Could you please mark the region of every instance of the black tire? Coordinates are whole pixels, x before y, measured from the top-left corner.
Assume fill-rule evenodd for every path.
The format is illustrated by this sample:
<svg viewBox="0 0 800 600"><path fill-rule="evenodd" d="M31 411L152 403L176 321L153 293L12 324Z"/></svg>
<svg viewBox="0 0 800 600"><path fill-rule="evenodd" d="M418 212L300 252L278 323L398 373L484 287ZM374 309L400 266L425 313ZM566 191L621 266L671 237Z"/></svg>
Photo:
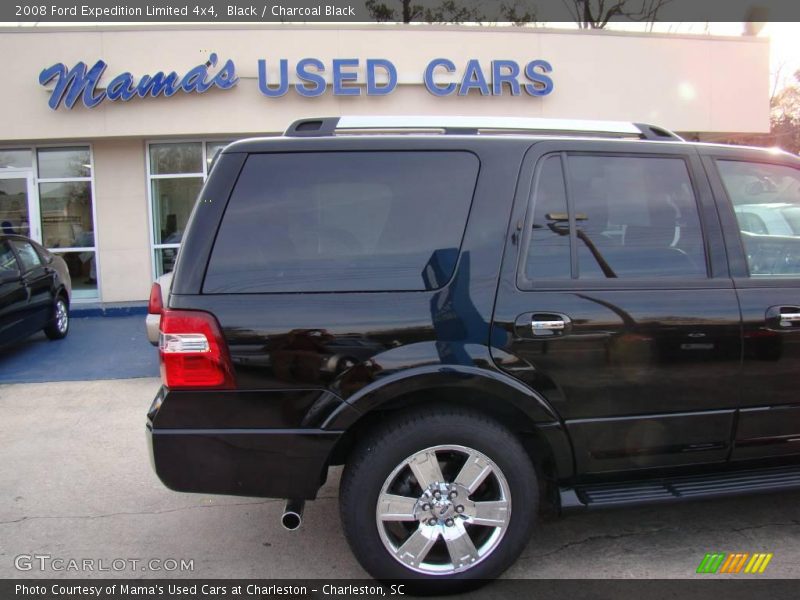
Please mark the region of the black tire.
<svg viewBox="0 0 800 600"><path fill-rule="evenodd" d="M64 338L68 334L70 325L69 308L67 301L62 295L58 295L54 302L50 321L43 331L50 340L59 340Z"/></svg>
<svg viewBox="0 0 800 600"><path fill-rule="evenodd" d="M536 520L539 494L536 473L529 456L516 436L505 427L488 417L468 410L443 407L419 410L399 415L383 423L356 446L344 470L340 487L340 511L346 537L358 561L369 574L381 581L404 580L405 590L414 593L453 593L475 588L499 576L519 557L530 537ZM442 478L455 490L459 479L470 480L459 466L459 447L471 450L473 454L463 454L466 459L490 459L493 470L473 492L462 494L468 503L478 502L478 497L493 499L492 495L503 489L509 494L510 508L502 528L473 525L465 514L453 515L452 510L458 510L459 496L443 508L422 501L426 498L441 504L444 500L417 496L424 487L420 486L409 465L408 459L422 460L420 451L435 447ZM423 520L378 525L378 500L390 477L402 487L389 487L386 492L416 499L413 510ZM472 565L457 565L443 535L460 535L467 530L474 549L499 534L499 540ZM427 539L438 539L415 568L401 562L394 552L405 541L401 535L394 537L396 530L421 539L423 528ZM429 520L429 515L453 516L457 522L455 528L451 517L446 529L444 518ZM434 573L424 564L427 560L437 569L439 560L445 573ZM407 500L401 513L409 514ZM428 512L423 512L423 506L434 507ZM498 470L506 485L494 473ZM445 489L434 485L426 489Z"/></svg>

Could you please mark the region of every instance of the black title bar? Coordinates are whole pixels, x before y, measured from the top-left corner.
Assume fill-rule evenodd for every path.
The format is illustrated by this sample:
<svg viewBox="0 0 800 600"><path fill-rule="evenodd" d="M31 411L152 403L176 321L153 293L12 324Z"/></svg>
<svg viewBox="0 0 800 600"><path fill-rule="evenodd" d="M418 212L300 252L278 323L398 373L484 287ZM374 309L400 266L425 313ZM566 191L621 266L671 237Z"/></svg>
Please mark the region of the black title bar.
<svg viewBox="0 0 800 600"><path fill-rule="evenodd" d="M588 27L603 27L608 20L644 23L653 22L710 22L717 21L740 22L800 21L800 1L789 0L624 0L620 10L609 11L609 6L619 4L588 0L589 18L576 0L450 0L412 0L409 4L399 0L297 0L241 2L225 0L11 0L0 4L0 21L8 23L175 23L179 22L210 23L242 22L251 23L279 23L283 22L334 23L402 22L421 23L483 23L514 22L518 24L581 21Z"/></svg>

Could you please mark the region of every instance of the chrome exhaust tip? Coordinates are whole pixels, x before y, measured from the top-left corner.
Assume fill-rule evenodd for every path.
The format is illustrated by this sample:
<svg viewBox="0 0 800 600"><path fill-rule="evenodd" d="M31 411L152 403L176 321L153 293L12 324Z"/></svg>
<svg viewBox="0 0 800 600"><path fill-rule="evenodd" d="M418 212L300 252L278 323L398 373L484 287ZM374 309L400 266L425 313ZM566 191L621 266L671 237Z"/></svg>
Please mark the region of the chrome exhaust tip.
<svg viewBox="0 0 800 600"><path fill-rule="evenodd" d="M302 524L303 514L305 502L304 500L287 500L284 511L281 518L281 524L286 530L293 531L297 530Z"/></svg>

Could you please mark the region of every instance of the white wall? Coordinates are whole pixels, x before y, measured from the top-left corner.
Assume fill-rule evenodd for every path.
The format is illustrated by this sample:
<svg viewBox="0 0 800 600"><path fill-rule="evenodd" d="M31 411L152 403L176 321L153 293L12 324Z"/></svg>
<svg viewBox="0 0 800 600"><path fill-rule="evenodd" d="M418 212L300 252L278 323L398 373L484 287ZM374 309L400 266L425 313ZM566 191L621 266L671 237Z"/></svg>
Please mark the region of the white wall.
<svg viewBox="0 0 800 600"><path fill-rule="evenodd" d="M151 266L145 164L145 146L142 140L97 140L93 144L95 180L96 240L98 252L99 281L103 302L114 302L148 299L151 280Z"/></svg>

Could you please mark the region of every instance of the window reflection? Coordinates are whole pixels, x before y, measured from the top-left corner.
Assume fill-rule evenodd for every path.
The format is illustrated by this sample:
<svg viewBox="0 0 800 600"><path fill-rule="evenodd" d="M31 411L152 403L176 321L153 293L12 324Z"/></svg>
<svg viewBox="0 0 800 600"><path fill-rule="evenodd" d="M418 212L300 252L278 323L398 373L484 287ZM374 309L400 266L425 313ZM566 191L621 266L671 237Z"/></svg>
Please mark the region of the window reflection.
<svg viewBox="0 0 800 600"><path fill-rule="evenodd" d="M77 251L73 252L57 252L66 262L70 275L74 297L92 297L97 295L97 275L96 256L94 251Z"/></svg>
<svg viewBox="0 0 800 600"><path fill-rule="evenodd" d="M0 234L16 234L30 236L30 230L28 210L27 180L23 178L16 178L12 179L0 179Z"/></svg>
<svg viewBox="0 0 800 600"><path fill-rule="evenodd" d="M193 207L203 183L203 177L195 178L153 179L151 183L154 208L154 239L156 244L168 244L180 242Z"/></svg>
<svg viewBox="0 0 800 600"><path fill-rule="evenodd" d="M168 273L174 270L175 265L177 258L178 248L162 248L155 251L156 254L157 266L159 270L159 274L163 274Z"/></svg>
<svg viewBox="0 0 800 600"><path fill-rule="evenodd" d="M218 153L228 145L232 142L224 141L226 142L208 142L206 145L206 156L207 170L210 170Z"/></svg>
<svg viewBox="0 0 800 600"><path fill-rule="evenodd" d="M43 179L87 177L91 177L92 173L89 147L59 147L57 148L41 148L37 150L38 160L38 177Z"/></svg>
<svg viewBox="0 0 800 600"><path fill-rule="evenodd" d="M40 148L36 149L39 184L39 212L43 245L61 255L67 263L72 277L74 298L96 298L98 294L93 212L91 150L87 146ZM75 248L75 252L62 252L68 248Z"/></svg>
<svg viewBox="0 0 800 600"><path fill-rule="evenodd" d="M94 234L92 212L91 187L90 182L78 181L55 183L40 183L40 198L43 244L49 248L70 247L94 247Z"/></svg>
<svg viewBox="0 0 800 600"><path fill-rule="evenodd" d="M173 174L204 173L202 158L202 145L199 141L189 143L166 143L150 145L150 172L155 175L162 174Z"/></svg>
<svg viewBox="0 0 800 600"><path fill-rule="evenodd" d="M717 164L726 189L733 203L746 252L749 269L752 276L800 276L800 174L796 169L781 165L721 160Z"/></svg>
<svg viewBox="0 0 800 600"><path fill-rule="evenodd" d="M0 240L0 275L19 275L19 266L16 258L8 242L4 240Z"/></svg>
<svg viewBox="0 0 800 600"><path fill-rule="evenodd" d="M691 277L706 277L705 254L697 206L685 162L677 158L581 155L569 157L571 186L577 231L579 278L614 278L674 276Z"/></svg>
<svg viewBox="0 0 800 600"><path fill-rule="evenodd" d="M28 149L23 149L19 150L4 150L0 151L0 169L6 168L11 169L28 169L32 168L32 151Z"/></svg>
<svg viewBox="0 0 800 600"><path fill-rule="evenodd" d="M386 152L375 153L359 152L277 154L250 154L233 192L218 233L204 285L207 292L372 291L429 289L431 285L441 285L452 276L473 194L479 164L476 156L467 152ZM436 267L428 270L433 256Z"/></svg>
<svg viewBox="0 0 800 600"><path fill-rule="evenodd" d="M566 197L561 159L558 155L547 158L540 172L534 193L534 212L529 249L526 265L526 274L528 279L567 279L571 278L569 232Z"/></svg>

